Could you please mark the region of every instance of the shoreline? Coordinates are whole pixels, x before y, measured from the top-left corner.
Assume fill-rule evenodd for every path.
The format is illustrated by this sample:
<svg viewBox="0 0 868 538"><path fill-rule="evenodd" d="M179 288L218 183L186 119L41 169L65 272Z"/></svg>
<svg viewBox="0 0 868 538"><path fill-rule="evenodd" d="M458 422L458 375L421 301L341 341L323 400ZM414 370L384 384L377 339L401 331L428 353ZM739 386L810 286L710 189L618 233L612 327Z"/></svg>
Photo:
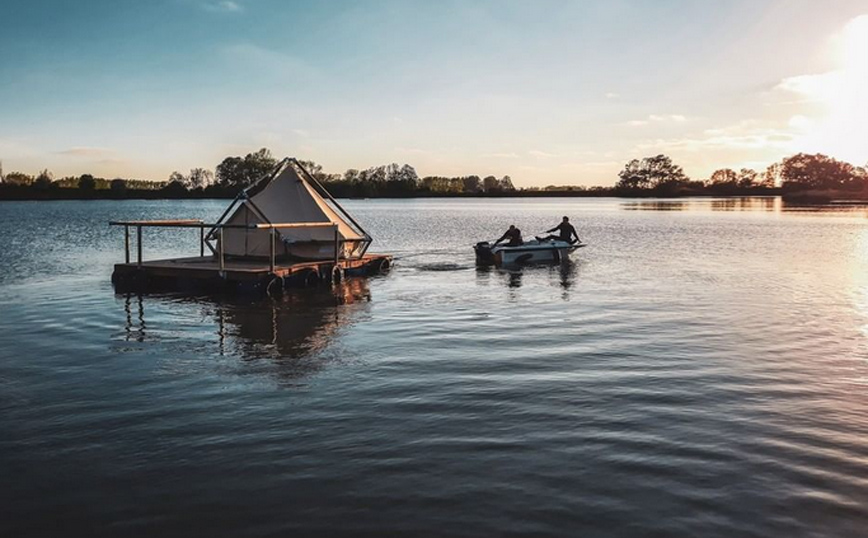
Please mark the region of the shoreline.
<svg viewBox="0 0 868 538"><path fill-rule="evenodd" d="M431 193L421 192L396 195L381 195L361 197L334 196L339 199L350 200L379 199L485 199L514 198L601 198L646 199L715 198L743 198L788 196L777 189L764 189L751 192L729 193L701 192L675 193L648 192L622 193L610 191L522 191L487 193ZM33 191L29 189L17 189L5 192L0 188L0 201L39 201L136 200L233 200L237 193L168 193L158 190L132 190L121 193L114 192L107 189L88 192L82 192L75 189L56 191Z"/></svg>

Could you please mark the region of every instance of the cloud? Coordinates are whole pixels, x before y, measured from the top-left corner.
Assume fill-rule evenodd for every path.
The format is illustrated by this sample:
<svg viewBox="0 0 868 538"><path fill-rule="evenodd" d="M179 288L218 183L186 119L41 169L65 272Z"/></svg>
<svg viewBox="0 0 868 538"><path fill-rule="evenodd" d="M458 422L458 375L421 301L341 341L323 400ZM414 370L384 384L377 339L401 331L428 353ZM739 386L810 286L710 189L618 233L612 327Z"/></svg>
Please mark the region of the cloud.
<svg viewBox="0 0 868 538"><path fill-rule="evenodd" d="M655 115L651 114L648 119L655 122L664 122L668 121L677 122L684 122L688 119L685 116L677 114L669 115Z"/></svg>
<svg viewBox="0 0 868 538"><path fill-rule="evenodd" d="M528 150L528 154L533 157L543 159L551 158L557 155L540 150Z"/></svg>
<svg viewBox="0 0 868 538"><path fill-rule="evenodd" d="M679 114L662 115L658 114L652 114L643 120L633 120L626 122L626 125L634 127L645 126L651 123L683 123L687 121L687 117L683 115Z"/></svg>
<svg viewBox="0 0 868 538"><path fill-rule="evenodd" d="M239 13L245 10L238 2L230 0L213 0L211 1L207 1L200 3L201 8L209 12L222 13Z"/></svg>
<svg viewBox="0 0 868 538"><path fill-rule="evenodd" d="M581 171L591 169L617 169L623 166L624 163L620 161L610 160L604 161L596 161L574 162L561 164L559 168L564 170Z"/></svg>
<svg viewBox="0 0 868 538"><path fill-rule="evenodd" d="M620 94L615 92L607 92L604 96L608 99L616 99L620 97Z"/></svg>
<svg viewBox="0 0 868 538"><path fill-rule="evenodd" d="M110 165L125 164L129 162L128 160L120 158L108 158L97 161L98 164L105 165Z"/></svg>
<svg viewBox="0 0 868 538"><path fill-rule="evenodd" d="M722 149L773 149L784 150L791 144L795 137L793 130L793 125L789 124L785 126L765 125L756 120L745 120L734 124L718 128L707 129L696 135L678 138L650 140L637 144L636 149L644 151L682 151L695 152Z"/></svg>
<svg viewBox="0 0 868 538"><path fill-rule="evenodd" d="M81 146L75 146L55 153L67 156L89 158L100 158L98 157L108 158L115 154L115 150L109 148Z"/></svg>
<svg viewBox="0 0 868 538"><path fill-rule="evenodd" d="M511 152L501 152L497 153L491 153L482 155L482 157L486 157L504 159L516 159L520 157L517 153Z"/></svg>

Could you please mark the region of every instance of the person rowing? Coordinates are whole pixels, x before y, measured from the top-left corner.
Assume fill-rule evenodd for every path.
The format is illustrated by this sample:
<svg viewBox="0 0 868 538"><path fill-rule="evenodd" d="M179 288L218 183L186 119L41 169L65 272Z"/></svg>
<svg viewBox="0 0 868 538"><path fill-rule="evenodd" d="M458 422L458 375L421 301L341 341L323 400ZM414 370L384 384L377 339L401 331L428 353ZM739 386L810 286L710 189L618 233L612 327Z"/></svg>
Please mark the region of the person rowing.
<svg viewBox="0 0 868 538"><path fill-rule="evenodd" d="M524 243L521 235L521 231L514 225L510 225L508 230L496 241L495 240L494 246L496 246L505 240L509 240L506 246L520 246Z"/></svg>
<svg viewBox="0 0 868 538"><path fill-rule="evenodd" d="M537 241L542 242L553 240L560 240L572 244L581 242L574 226L569 221L568 217L564 216L561 223L551 229L546 231L546 233L550 233L558 231L559 235L551 235L544 237L536 236ZM574 236L576 240L572 240Z"/></svg>

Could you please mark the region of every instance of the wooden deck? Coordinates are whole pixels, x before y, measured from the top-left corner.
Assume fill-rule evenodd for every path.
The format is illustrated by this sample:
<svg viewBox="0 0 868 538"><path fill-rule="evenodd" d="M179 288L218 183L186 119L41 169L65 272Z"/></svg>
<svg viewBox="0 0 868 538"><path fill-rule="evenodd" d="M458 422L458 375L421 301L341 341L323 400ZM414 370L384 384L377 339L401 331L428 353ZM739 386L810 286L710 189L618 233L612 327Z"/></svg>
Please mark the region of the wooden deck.
<svg viewBox="0 0 868 538"><path fill-rule="evenodd" d="M340 259L337 264L333 261L291 262L276 260L273 271L269 260L225 259L221 270L218 256L208 256L168 259L115 264L112 280L118 292L158 290L196 291L217 290L263 291L271 293L290 286L312 286L320 283L336 281L350 275L374 274L387 270L391 264L391 257L386 255L368 254L358 259Z"/></svg>

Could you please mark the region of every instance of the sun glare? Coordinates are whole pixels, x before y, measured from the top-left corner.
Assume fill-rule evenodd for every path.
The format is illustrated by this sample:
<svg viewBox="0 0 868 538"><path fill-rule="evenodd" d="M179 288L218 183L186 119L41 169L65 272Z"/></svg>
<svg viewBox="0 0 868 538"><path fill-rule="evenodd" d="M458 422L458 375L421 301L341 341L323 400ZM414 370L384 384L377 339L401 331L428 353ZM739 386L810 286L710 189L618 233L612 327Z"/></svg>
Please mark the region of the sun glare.
<svg viewBox="0 0 868 538"><path fill-rule="evenodd" d="M841 35L840 68L833 72L790 79L783 87L802 94L821 105L823 112L821 116L803 126L803 136L798 137L796 150L811 152L823 152L857 165L864 165L868 160L868 140L863 133L868 121L868 72L868 15L863 15L849 22Z"/></svg>

